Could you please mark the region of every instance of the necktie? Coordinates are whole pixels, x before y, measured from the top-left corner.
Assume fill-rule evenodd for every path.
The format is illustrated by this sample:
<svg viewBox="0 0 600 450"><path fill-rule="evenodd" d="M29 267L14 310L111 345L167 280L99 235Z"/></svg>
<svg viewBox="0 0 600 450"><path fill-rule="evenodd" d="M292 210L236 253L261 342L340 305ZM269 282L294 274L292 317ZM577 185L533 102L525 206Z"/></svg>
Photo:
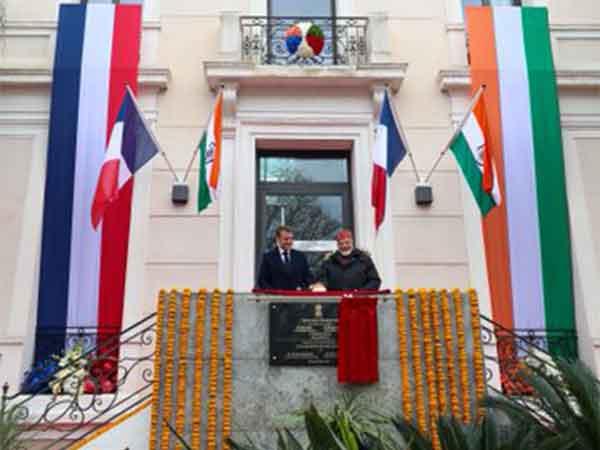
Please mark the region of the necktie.
<svg viewBox="0 0 600 450"><path fill-rule="evenodd" d="M284 257L284 261L287 265L290 261L289 255L288 251L284 251L283 253Z"/></svg>

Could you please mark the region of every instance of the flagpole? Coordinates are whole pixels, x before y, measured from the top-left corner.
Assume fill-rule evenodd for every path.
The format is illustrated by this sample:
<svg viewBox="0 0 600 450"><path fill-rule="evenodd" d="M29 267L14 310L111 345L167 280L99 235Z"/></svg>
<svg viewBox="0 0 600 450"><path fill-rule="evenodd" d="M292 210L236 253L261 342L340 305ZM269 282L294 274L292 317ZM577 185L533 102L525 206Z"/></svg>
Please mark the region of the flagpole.
<svg viewBox="0 0 600 450"><path fill-rule="evenodd" d="M136 98L131 88L127 84L126 88L130 95L133 101L134 106L148 131L151 139L166 163L176 182L179 183L180 181L171 163L166 154L158 142L151 128L147 122L145 117L140 108Z"/></svg>
<svg viewBox="0 0 600 450"><path fill-rule="evenodd" d="M483 93L487 85L482 84L477 91L471 100L469 104L466 112L459 124L456 128L453 134L438 156L436 160L424 180L427 183L442 159L449 150L451 145L456 138L462 130L468 118L476 104L479 99Z"/></svg>
<svg viewBox="0 0 600 450"><path fill-rule="evenodd" d="M185 171L183 180L184 184L186 182L190 172L193 164L200 149L200 142L196 147L188 164ZM204 132L206 133L208 129L208 126L211 120L214 109L214 104L211 112L208 117L208 119L204 128ZM215 101L215 105L218 100L220 94L222 96L222 88L220 88Z"/></svg>
<svg viewBox="0 0 600 450"><path fill-rule="evenodd" d="M402 123L398 119L394 105L390 103L390 108L392 112L395 121L398 126L401 136L407 151L407 154L411 162L412 167L418 184L421 180L414 160L413 154L409 147L407 139L403 129ZM385 89L387 94L388 94L388 98L392 98L389 86L386 85Z"/></svg>

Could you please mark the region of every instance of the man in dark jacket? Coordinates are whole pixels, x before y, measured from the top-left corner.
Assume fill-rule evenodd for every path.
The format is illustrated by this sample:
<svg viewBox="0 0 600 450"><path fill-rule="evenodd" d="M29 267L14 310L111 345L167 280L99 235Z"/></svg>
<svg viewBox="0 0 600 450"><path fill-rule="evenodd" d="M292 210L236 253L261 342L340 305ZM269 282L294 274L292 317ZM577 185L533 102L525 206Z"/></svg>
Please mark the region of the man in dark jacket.
<svg viewBox="0 0 600 450"><path fill-rule="evenodd" d="M381 284L381 281L376 268L370 256L365 252L354 248L352 233L348 230L342 229L336 236L338 250L329 256L323 261L319 277L319 282L326 287L327 290L352 290L361 289L378 290Z"/></svg>
<svg viewBox="0 0 600 450"><path fill-rule="evenodd" d="M308 263L305 256L302 252L292 249L293 243L293 232L289 227L283 226L279 226L276 231L275 236L276 246L271 250L263 255L258 277L257 280L257 288L262 289L290 290L307 289L313 281L313 277L310 271Z"/></svg>

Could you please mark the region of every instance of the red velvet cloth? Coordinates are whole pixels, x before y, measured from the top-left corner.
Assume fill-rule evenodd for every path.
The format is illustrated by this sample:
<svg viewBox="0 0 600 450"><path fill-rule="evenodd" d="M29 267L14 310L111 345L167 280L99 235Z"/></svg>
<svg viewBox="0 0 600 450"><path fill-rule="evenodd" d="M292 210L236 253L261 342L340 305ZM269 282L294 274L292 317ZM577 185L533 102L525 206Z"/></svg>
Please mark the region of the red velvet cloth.
<svg viewBox="0 0 600 450"><path fill-rule="evenodd" d="M340 296L341 300L338 309L338 331L337 374L339 383L370 384L378 382L378 340L377 317L377 294L388 294L390 290L331 291L319 292L303 291L267 290L253 289L254 294L279 295L283 297L308 296L317 298L327 296Z"/></svg>
<svg viewBox="0 0 600 450"><path fill-rule="evenodd" d="M377 299L373 297L355 297L351 298L343 298L339 306L338 313L338 383L370 384L378 382L378 344L377 321Z"/></svg>

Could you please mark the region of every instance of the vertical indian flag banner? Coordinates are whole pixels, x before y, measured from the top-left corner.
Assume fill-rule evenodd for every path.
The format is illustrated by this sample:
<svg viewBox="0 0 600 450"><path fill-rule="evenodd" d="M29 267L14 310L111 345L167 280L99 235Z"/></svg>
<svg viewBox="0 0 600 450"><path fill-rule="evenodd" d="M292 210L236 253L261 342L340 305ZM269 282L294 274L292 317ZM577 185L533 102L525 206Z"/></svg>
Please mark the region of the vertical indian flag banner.
<svg viewBox="0 0 600 450"><path fill-rule="evenodd" d="M571 256L564 163L556 81L546 8L523 7L467 8L466 22L470 49L472 88L486 84L485 99L490 128L490 145L496 158L504 207L483 218L484 240L494 315L503 325L520 329L575 330ZM555 354L561 351L550 339L549 347ZM502 277L505 272L511 277Z"/></svg>
<svg viewBox="0 0 600 450"><path fill-rule="evenodd" d="M212 202L218 198L220 183L221 150L222 142L222 92L219 92L205 132L202 137L199 146L200 161L199 176L198 203L198 212L200 212L208 207Z"/></svg>

